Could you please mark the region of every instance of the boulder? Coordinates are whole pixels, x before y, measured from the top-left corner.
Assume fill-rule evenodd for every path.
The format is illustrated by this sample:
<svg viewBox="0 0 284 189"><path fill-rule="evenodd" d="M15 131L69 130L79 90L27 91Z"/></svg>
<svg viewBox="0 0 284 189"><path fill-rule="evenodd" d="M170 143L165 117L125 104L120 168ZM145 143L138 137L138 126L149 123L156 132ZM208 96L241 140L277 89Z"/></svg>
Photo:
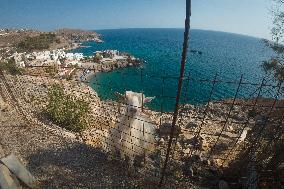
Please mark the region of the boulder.
<svg viewBox="0 0 284 189"><path fill-rule="evenodd" d="M193 146L194 148L203 149L204 146L206 146L206 142L205 139L199 136L200 137L195 136L189 139L184 140L183 142L185 146Z"/></svg>
<svg viewBox="0 0 284 189"><path fill-rule="evenodd" d="M19 189L23 188L21 187L19 182L18 180L10 171L6 166L0 163L0 188L3 189Z"/></svg>
<svg viewBox="0 0 284 189"><path fill-rule="evenodd" d="M165 144L165 140L162 138L160 138L159 142L162 146L163 145Z"/></svg>
<svg viewBox="0 0 284 189"><path fill-rule="evenodd" d="M170 123L163 123L160 127L158 133L159 131L160 136L166 136L170 135L172 127L172 124ZM176 125L174 131L174 136L176 136L180 134L181 133L181 129L180 126Z"/></svg>
<svg viewBox="0 0 284 189"><path fill-rule="evenodd" d="M244 141L245 141L246 138L248 133L250 130L250 128L249 127L245 127L242 132L239 138L238 137L238 142L236 143L240 143Z"/></svg>
<svg viewBox="0 0 284 189"><path fill-rule="evenodd" d="M6 157L1 159L1 160L6 167L20 180L29 187L32 188L34 187L36 181L34 177L31 174L24 166L16 157L16 156L12 154Z"/></svg>

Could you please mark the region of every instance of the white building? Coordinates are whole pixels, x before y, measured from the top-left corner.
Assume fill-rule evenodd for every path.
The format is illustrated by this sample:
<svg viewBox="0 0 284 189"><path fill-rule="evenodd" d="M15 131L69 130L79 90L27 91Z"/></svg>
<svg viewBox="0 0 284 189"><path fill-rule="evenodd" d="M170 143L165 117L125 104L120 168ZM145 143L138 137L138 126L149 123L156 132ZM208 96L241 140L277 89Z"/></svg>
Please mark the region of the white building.
<svg viewBox="0 0 284 189"><path fill-rule="evenodd" d="M28 64L31 65L37 65L56 64L61 65L61 61L64 60L64 61L68 66L68 64L73 65L79 65L79 67L82 63L81 60L85 58L84 57L83 53L65 53L65 51L61 50L54 50L52 51L47 51L28 53L15 53L11 56L15 59L16 64L20 67L26 67L24 66Z"/></svg>
<svg viewBox="0 0 284 189"><path fill-rule="evenodd" d="M50 55L51 57L51 55L50 51L45 51L41 52L35 52L33 53L35 56L37 60L43 60L44 61L45 60L46 61L51 59Z"/></svg>
<svg viewBox="0 0 284 189"><path fill-rule="evenodd" d="M25 53L17 53L17 52L13 54L12 57L14 58L15 62L18 67L23 67L21 68L25 67Z"/></svg>
<svg viewBox="0 0 284 189"><path fill-rule="evenodd" d="M66 53L66 59L69 60L75 60L79 61L83 59L84 58L83 53Z"/></svg>

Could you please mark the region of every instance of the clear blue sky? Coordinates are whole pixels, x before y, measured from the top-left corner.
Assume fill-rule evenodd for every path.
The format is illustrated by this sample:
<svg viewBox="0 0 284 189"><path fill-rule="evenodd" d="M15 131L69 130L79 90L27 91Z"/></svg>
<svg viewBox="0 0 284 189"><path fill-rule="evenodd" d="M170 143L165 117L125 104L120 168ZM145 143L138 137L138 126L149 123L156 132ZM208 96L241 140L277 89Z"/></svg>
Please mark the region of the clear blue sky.
<svg viewBox="0 0 284 189"><path fill-rule="evenodd" d="M185 0L79 0L0 0L0 27L29 28L33 28L43 30L52 30L58 28L65 27L87 29L127 28L181 28L184 24ZM259 37L270 38L271 17L269 11L271 0L192 0L193 4L192 11L193 15L192 20L192 28L215 30L244 34Z"/></svg>

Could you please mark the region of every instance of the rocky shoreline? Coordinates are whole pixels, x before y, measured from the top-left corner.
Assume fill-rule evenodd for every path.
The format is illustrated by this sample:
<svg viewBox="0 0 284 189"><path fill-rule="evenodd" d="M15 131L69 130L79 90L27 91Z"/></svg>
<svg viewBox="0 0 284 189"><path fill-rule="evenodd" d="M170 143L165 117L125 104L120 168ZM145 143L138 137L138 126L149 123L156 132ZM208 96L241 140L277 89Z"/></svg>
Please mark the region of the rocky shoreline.
<svg viewBox="0 0 284 189"><path fill-rule="evenodd" d="M116 62L102 65L94 65L90 66L86 65L81 66L86 70L89 70L89 73L85 74L81 81L90 81L90 80L96 73L105 72L110 72L121 69L129 67L137 67L141 66L142 62L136 62L132 63L125 61L124 62L118 61L120 62ZM77 80L83 75L84 71L85 70L82 70L78 72L80 74L75 77L75 80Z"/></svg>
<svg viewBox="0 0 284 189"><path fill-rule="evenodd" d="M99 60L95 60L98 62L91 62L88 59L83 62L79 68L80 69L74 79L77 80L85 81L89 81L92 76L100 72L109 72L129 67L136 67L140 66L145 62L128 54L124 53L123 56L111 55L114 57L112 58L102 58ZM92 56L88 58L92 60L95 58ZM116 56L124 59L117 59L115 58ZM113 51L119 53L121 53L117 51ZM111 52L114 50L110 51ZM103 61L106 60L108 61Z"/></svg>

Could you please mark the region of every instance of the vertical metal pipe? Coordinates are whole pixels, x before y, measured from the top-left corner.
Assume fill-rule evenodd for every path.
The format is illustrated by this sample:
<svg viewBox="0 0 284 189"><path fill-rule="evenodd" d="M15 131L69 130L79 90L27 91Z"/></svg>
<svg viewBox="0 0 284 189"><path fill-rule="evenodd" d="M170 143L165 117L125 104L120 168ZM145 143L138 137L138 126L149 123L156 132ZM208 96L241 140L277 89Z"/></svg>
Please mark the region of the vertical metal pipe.
<svg viewBox="0 0 284 189"><path fill-rule="evenodd" d="M186 12L185 29L184 36L183 49L181 62L179 79L178 88L176 96L176 100L174 113L173 117L171 130L169 142L168 143L166 157L163 168L162 169L161 179L160 180L159 187L161 187L165 176L166 169L168 164L170 152L174 134L174 132L178 116L180 99L182 91L182 87L185 69L186 62L187 56L187 52L189 45L189 36L190 26L191 6L191 0L186 0Z"/></svg>

